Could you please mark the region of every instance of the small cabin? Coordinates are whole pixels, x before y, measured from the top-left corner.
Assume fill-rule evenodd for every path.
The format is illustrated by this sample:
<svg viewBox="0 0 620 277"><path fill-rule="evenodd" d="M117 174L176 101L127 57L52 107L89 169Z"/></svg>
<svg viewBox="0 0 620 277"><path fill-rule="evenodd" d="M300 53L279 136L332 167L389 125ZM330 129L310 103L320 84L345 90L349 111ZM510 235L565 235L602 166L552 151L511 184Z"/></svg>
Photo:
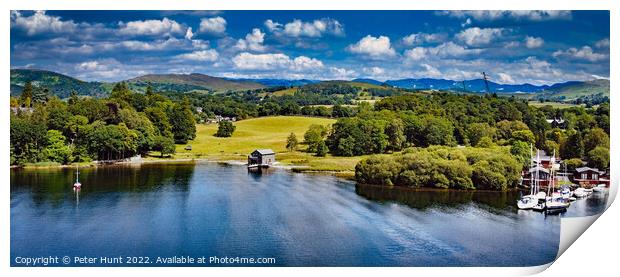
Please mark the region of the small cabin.
<svg viewBox="0 0 620 277"><path fill-rule="evenodd" d="M609 180L606 176L604 171L601 171L596 168L584 167L580 167L575 169L573 176L575 182L581 184L602 184L609 185Z"/></svg>
<svg viewBox="0 0 620 277"><path fill-rule="evenodd" d="M540 165L532 168L524 174L523 179L524 184L530 186L534 184L536 180L538 180L538 184L542 187L549 185L550 174L550 170Z"/></svg>
<svg viewBox="0 0 620 277"><path fill-rule="evenodd" d="M269 149L258 149L253 151L249 156L248 154L248 167L268 167L274 164L276 160L275 157L275 153L273 150Z"/></svg>

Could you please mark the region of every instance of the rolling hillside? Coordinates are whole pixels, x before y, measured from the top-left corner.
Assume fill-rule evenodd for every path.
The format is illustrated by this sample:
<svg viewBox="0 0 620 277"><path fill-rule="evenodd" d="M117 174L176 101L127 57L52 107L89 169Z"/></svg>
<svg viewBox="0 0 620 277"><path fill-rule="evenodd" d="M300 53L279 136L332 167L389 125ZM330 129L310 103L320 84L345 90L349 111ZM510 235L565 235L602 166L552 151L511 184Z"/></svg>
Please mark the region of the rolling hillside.
<svg viewBox="0 0 620 277"><path fill-rule="evenodd" d="M544 92L556 96L563 96L567 98L577 98L581 96L593 95L598 94L602 94L606 96L610 96L610 81L603 79L594 80L583 82L570 82L562 84L557 84L552 86Z"/></svg>
<svg viewBox="0 0 620 277"><path fill-rule="evenodd" d="M11 85L10 92L13 97L20 94L26 82L31 81L35 87L45 87L50 89L51 93L61 98L66 98L70 96L72 91L74 91L79 95L84 95L100 97L107 95L108 91L98 82L86 82L75 78L51 71L26 69L11 69L10 83Z"/></svg>
<svg viewBox="0 0 620 277"><path fill-rule="evenodd" d="M239 90L256 89L266 87L263 85L255 82L247 81L235 81L217 77L196 73L190 74L151 74L142 76L127 80L129 84L140 87L150 84L157 88L161 87L167 90L171 90L175 91L182 90L186 91L193 90L203 90L218 91Z"/></svg>

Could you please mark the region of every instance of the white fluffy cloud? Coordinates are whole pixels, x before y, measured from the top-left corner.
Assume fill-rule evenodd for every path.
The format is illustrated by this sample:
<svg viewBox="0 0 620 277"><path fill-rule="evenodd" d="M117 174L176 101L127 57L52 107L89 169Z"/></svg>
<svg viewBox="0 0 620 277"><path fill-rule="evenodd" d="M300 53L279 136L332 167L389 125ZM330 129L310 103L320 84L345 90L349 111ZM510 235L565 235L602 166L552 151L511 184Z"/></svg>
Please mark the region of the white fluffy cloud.
<svg viewBox="0 0 620 277"><path fill-rule="evenodd" d="M504 29L502 28L485 28L473 27L464 30L457 34L456 38L470 46L482 46L487 45L502 36Z"/></svg>
<svg viewBox="0 0 620 277"><path fill-rule="evenodd" d="M85 61L75 65L74 69L79 73L75 74L81 79L92 80L92 79L97 80L105 79L116 78L124 73L122 69L123 65L115 59L100 59L98 60L93 60Z"/></svg>
<svg viewBox="0 0 620 277"><path fill-rule="evenodd" d="M246 51L247 50L260 52L265 50L265 46L263 45L264 39L265 34L258 28L254 28L251 33L248 33L244 39L239 39L236 43L235 48L242 51Z"/></svg>
<svg viewBox="0 0 620 277"><path fill-rule="evenodd" d="M326 34L339 36L344 34L344 29L341 23L336 20L326 18L318 19L310 22L306 22L296 19L291 22L284 24L279 23L269 19L264 22L264 24L270 32L281 34L290 37L321 37Z"/></svg>
<svg viewBox="0 0 620 277"><path fill-rule="evenodd" d="M383 36L375 37L368 35L356 43L348 46L347 50L353 53L364 55L371 58L376 59L392 57L396 55L396 51L392 48L389 37Z"/></svg>
<svg viewBox="0 0 620 277"><path fill-rule="evenodd" d="M161 35L185 35L186 31L182 25L175 21L167 18L163 18L162 20L150 20L123 22L119 22L119 33L125 35L150 35L154 36Z"/></svg>
<svg viewBox="0 0 620 277"><path fill-rule="evenodd" d="M105 50L112 50L117 48L115 46L121 45L125 49L135 51L151 51L166 50L176 48L181 48L183 44L181 40L174 38L170 38L165 40L146 41L134 40L128 40L122 41L117 44L99 44L98 46L101 48L105 48Z"/></svg>
<svg viewBox="0 0 620 277"><path fill-rule="evenodd" d="M332 77L329 79L349 79L354 78L357 74L358 73L353 70L339 67L330 67L328 70L330 74L330 76L325 76L328 77Z"/></svg>
<svg viewBox="0 0 620 277"><path fill-rule="evenodd" d="M525 44L527 48L537 48L541 47L544 43L544 41L543 39L539 37L535 37L527 36L525 39Z"/></svg>
<svg viewBox="0 0 620 277"><path fill-rule="evenodd" d="M80 63L76 66L76 69L81 70L85 70L92 71L100 69L103 66L97 61L88 61Z"/></svg>
<svg viewBox="0 0 620 277"><path fill-rule="evenodd" d="M310 58L305 56L300 56L293 59L292 68L294 70L299 70L297 71L315 69L324 67L324 64L319 60L314 58Z"/></svg>
<svg viewBox="0 0 620 277"><path fill-rule="evenodd" d="M186 39L191 40L193 38L194 34L191 27L189 27L186 32L185 37Z"/></svg>
<svg viewBox="0 0 620 277"><path fill-rule="evenodd" d="M594 52L590 46L584 46L579 49L573 47L566 50L559 50L553 53L553 57L560 58L558 57L563 57L571 59L586 60L592 62L601 61L609 58L608 54Z"/></svg>
<svg viewBox="0 0 620 277"><path fill-rule="evenodd" d="M62 21L60 17L47 15L45 11L37 11L30 16L25 17L18 11L11 11L11 27L19 28L25 30L27 35L31 36L43 33L48 33L73 32L78 25L72 21Z"/></svg>
<svg viewBox="0 0 620 277"><path fill-rule="evenodd" d="M515 83L514 79L508 74L504 73L498 73L500 83L507 84L511 84Z"/></svg>
<svg viewBox="0 0 620 277"><path fill-rule="evenodd" d="M610 40L607 38L600 40L595 43L595 46L598 48L609 48L610 44Z"/></svg>
<svg viewBox="0 0 620 277"><path fill-rule="evenodd" d="M219 56L218 52L217 51L213 49L208 49L210 50L206 50L194 51L195 52L181 54L176 56L177 58L185 60L193 61L212 62L217 60Z"/></svg>
<svg viewBox="0 0 620 277"><path fill-rule="evenodd" d="M473 54L479 54L483 50L477 49L470 49L456 44L452 42L447 42L434 47L416 47L405 51L404 55L406 59L414 61L422 60L422 59L438 57L441 58L449 58L460 57Z"/></svg>
<svg viewBox="0 0 620 277"><path fill-rule="evenodd" d="M374 66L376 67L365 67L363 68L363 72L370 75L375 76L381 75L385 73L385 69L378 67Z"/></svg>
<svg viewBox="0 0 620 277"><path fill-rule="evenodd" d="M421 65L424 69L425 70L421 72L422 74L420 75L424 76L434 78L442 77L442 74L440 70L433 66L428 64L421 64Z"/></svg>
<svg viewBox="0 0 620 277"><path fill-rule="evenodd" d="M206 18L202 18L200 24L199 28L199 32L204 33L219 35L220 35L226 32L227 21L223 18L219 16L218 17Z"/></svg>
<svg viewBox="0 0 620 277"><path fill-rule="evenodd" d="M272 21L274 20L269 19L265 21L264 24L270 32L272 32L277 31L281 29L283 25L280 23Z"/></svg>
<svg viewBox="0 0 620 277"><path fill-rule="evenodd" d="M419 33L415 33L407 36L402 39L403 43L408 46L420 45L426 43L436 43L444 41L446 39L446 35L444 34L439 34Z"/></svg>
<svg viewBox="0 0 620 277"><path fill-rule="evenodd" d="M503 19L536 21L555 20L559 19L563 20L571 18L571 11L555 10L507 10L503 11L499 10L475 10L471 11L443 11L438 13L441 15L446 15L459 18L473 18L477 20L488 21Z"/></svg>
<svg viewBox="0 0 620 277"><path fill-rule="evenodd" d="M232 60L235 67L239 69L250 70L269 70L286 69L298 71L308 70L312 70L324 67L323 63L319 60L304 56L300 56L293 59L286 55L281 53L259 54L252 54L247 52L243 52L235 56Z"/></svg>

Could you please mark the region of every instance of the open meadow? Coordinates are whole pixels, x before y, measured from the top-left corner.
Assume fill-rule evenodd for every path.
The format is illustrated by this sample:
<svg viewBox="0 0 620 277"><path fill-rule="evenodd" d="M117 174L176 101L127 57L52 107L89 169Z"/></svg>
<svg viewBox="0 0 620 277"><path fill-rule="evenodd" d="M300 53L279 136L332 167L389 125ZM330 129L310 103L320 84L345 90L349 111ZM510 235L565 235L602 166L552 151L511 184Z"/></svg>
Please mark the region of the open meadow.
<svg viewBox="0 0 620 277"><path fill-rule="evenodd" d="M364 156L352 157L334 157L330 155L323 157L317 157L312 153L307 153L303 151L306 147L303 143L304 134L312 124L329 125L333 124L336 120L327 118L294 116L276 116L272 117L261 117L234 122L236 129L231 137L218 137L214 136L218 128L218 124L197 124L196 139L187 143L192 146L192 150L185 150L186 145L177 145L176 153L173 157L177 159L192 158L199 158L222 161L246 161L247 155L254 150L268 148L274 150L277 154L276 158L280 164L298 167L297 170L335 171L353 171L356 164ZM295 134L300 143L298 151L289 152L286 148L286 141L291 132Z"/></svg>

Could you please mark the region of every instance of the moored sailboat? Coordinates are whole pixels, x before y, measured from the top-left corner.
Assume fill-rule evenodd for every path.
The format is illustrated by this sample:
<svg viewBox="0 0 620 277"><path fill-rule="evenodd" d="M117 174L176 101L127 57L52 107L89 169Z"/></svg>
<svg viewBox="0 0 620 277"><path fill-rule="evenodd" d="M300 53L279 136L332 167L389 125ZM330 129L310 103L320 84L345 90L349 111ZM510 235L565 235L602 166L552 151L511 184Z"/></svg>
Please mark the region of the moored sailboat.
<svg viewBox="0 0 620 277"><path fill-rule="evenodd" d="M77 168L76 175L76 180L74 184L73 185L74 188L76 189L80 189L82 185L79 181L79 166L75 167Z"/></svg>
<svg viewBox="0 0 620 277"><path fill-rule="evenodd" d="M555 182L553 166L555 163L555 151L551 161L552 164L550 168L551 170L549 176L548 193L549 197L545 201L545 205L544 209L546 214L560 213L565 212L569 205L570 205L569 200L564 198L564 193L563 189L558 192L554 192L555 186ZM567 192L570 193L570 190Z"/></svg>
<svg viewBox="0 0 620 277"><path fill-rule="evenodd" d="M530 177L530 194L523 196L517 201L517 205L519 209L524 209L522 210L530 209L534 208L539 202L539 198L541 197L539 190L539 178L537 170L533 171L532 172L532 168L535 168L539 166L539 154L537 154L537 158L534 165L536 166L532 167L532 160L533 160L531 152L531 144L530 147L530 156L531 154L530 163L530 171L529 169ZM544 200L545 195L542 195Z"/></svg>

